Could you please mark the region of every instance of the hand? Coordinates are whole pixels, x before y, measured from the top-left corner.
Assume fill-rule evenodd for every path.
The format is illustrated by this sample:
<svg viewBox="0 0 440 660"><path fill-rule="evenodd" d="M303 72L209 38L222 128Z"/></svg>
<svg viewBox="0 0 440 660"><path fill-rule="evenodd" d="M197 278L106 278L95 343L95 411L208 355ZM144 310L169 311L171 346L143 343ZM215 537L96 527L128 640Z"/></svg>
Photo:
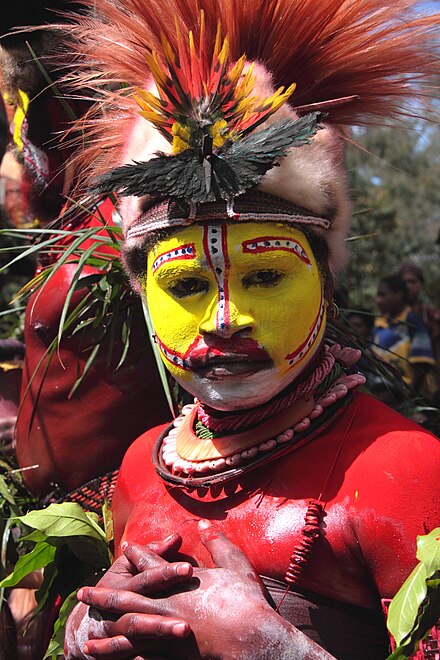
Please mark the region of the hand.
<svg viewBox="0 0 440 660"><path fill-rule="evenodd" d="M200 521L199 526L202 541L211 553L216 569L193 569L193 578L181 588L170 593L148 597L121 589L116 596L110 589L99 587L81 589L78 595L80 600L101 610L126 614L106 626L107 638L90 640L84 645L85 652L97 658L126 658L135 656L145 658L183 658L187 660L197 658L247 659L284 657L283 652L289 653L288 657L329 658L327 654L274 612L266 600L264 587L246 556L217 529L205 521ZM152 642L150 620L152 616L165 616L185 620L191 625L192 636L179 642Z"/></svg>
<svg viewBox="0 0 440 660"><path fill-rule="evenodd" d="M181 544L181 537L175 534L162 541L152 543L145 547L134 544L124 544L124 554L118 558L98 583L98 587L106 590L113 605L110 611L121 614L117 606L118 594L120 590L126 590L130 593L145 594L162 591L192 577L192 566L186 562L169 563L165 558L177 552ZM96 639L108 636L107 626L116 620L114 615L96 612L81 603L74 610L67 621L65 640L65 657L69 660L86 657L87 651L83 651L84 644L89 638ZM189 625L181 619L152 615L144 628L151 637L174 637L181 638L190 634Z"/></svg>

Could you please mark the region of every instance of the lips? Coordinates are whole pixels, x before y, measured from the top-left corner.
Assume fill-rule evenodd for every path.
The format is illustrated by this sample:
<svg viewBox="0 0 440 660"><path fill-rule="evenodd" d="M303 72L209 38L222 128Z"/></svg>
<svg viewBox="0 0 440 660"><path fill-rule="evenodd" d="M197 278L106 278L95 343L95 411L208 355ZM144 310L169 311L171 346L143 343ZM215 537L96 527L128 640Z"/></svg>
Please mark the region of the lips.
<svg viewBox="0 0 440 660"><path fill-rule="evenodd" d="M273 363L268 353L253 339L239 337L228 339L223 339L215 337L198 337L188 350L185 356L185 360L192 371L202 372L206 376L214 376L218 377L250 373L263 369L266 362L268 366Z"/></svg>

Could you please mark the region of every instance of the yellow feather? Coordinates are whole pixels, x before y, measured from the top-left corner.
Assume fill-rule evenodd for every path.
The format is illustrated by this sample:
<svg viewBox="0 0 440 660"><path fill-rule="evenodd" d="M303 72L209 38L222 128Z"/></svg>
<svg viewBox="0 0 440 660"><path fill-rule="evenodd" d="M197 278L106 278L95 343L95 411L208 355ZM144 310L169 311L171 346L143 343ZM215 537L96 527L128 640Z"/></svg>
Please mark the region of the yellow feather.
<svg viewBox="0 0 440 660"><path fill-rule="evenodd" d="M221 24L219 20L217 27L216 37L214 46L213 55L213 61L217 60L219 55L221 44Z"/></svg>
<svg viewBox="0 0 440 660"><path fill-rule="evenodd" d="M187 141L185 142L189 142L191 135L191 133L189 129L180 123L178 122L174 122L171 129L173 135L180 137L181 139Z"/></svg>
<svg viewBox="0 0 440 660"><path fill-rule="evenodd" d="M191 59L195 59L196 55L195 49L194 38L192 30L190 30L189 33L189 39L190 55Z"/></svg>
<svg viewBox="0 0 440 660"><path fill-rule="evenodd" d="M145 56L149 67L156 83L160 87L165 88L166 86L167 77L160 65L157 58L157 53L153 50L152 55L148 54Z"/></svg>
<svg viewBox="0 0 440 660"><path fill-rule="evenodd" d="M165 58L167 61L173 65L175 65L176 61L175 53L172 49L171 45L162 33L161 40L161 42L164 53Z"/></svg>
<svg viewBox="0 0 440 660"><path fill-rule="evenodd" d="M243 54L241 58L237 61L231 70L228 75L228 79L233 83L235 83L240 77L242 73L246 59L246 54Z"/></svg>
<svg viewBox="0 0 440 660"><path fill-rule="evenodd" d="M218 58L219 64L223 67L228 57L229 53L229 41L228 37L225 37L222 48L219 54Z"/></svg>
<svg viewBox="0 0 440 660"><path fill-rule="evenodd" d="M164 126L168 123L167 119L162 116L150 111L144 110L140 112L141 116L143 117L152 123L157 126Z"/></svg>
<svg viewBox="0 0 440 660"><path fill-rule="evenodd" d="M200 19L199 40L199 58L202 59L203 50L205 42L205 16L204 11L202 8L200 11Z"/></svg>
<svg viewBox="0 0 440 660"><path fill-rule="evenodd" d="M189 144L183 140L177 135L173 138L172 146L172 150L174 154L177 154L189 148Z"/></svg>
<svg viewBox="0 0 440 660"><path fill-rule="evenodd" d="M254 112L255 108L255 103L259 100L255 97L245 97L240 100L236 105L235 114L242 114L250 112Z"/></svg>
<svg viewBox="0 0 440 660"><path fill-rule="evenodd" d="M149 92L135 87L136 92L133 95L134 100L142 107L153 109L159 112L162 112L163 108L162 104L158 98Z"/></svg>

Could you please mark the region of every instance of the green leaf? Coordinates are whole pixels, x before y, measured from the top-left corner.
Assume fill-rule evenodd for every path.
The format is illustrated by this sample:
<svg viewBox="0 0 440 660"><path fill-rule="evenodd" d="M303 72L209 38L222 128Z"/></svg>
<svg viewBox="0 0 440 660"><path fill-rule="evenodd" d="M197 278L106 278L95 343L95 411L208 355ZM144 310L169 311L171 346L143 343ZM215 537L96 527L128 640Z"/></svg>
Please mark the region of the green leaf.
<svg viewBox="0 0 440 660"><path fill-rule="evenodd" d="M106 498L102 506L104 528L106 536L106 541L108 545L114 538L114 531L112 510L109 502Z"/></svg>
<svg viewBox="0 0 440 660"><path fill-rule="evenodd" d="M0 497L2 497L10 504L14 505L15 501L3 476L1 474L0 476Z"/></svg>
<svg viewBox="0 0 440 660"><path fill-rule="evenodd" d="M390 605L387 622L388 629L395 639L397 647L401 645L411 632L413 630L420 606L427 595L427 587L426 583L427 575L426 567L423 563L419 563L415 568L394 597Z"/></svg>
<svg viewBox="0 0 440 660"><path fill-rule="evenodd" d="M0 588L8 588L17 585L22 579L33 571L46 567L54 561L57 549L53 546L44 542L36 544L36 545L31 552L19 558L15 566L13 573L0 582Z"/></svg>
<svg viewBox="0 0 440 660"><path fill-rule="evenodd" d="M427 535L417 537L417 557L426 567L428 578L432 576L435 572L440 570L440 528L437 528Z"/></svg>
<svg viewBox="0 0 440 660"><path fill-rule="evenodd" d="M32 613L32 619L34 619L43 609L51 594L51 588L53 584L59 573L59 569L55 562L51 564L48 564L45 568L43 582L40 587L36 592L35 595L38 605Z"/></svg>
<svg viewBox="0 0 440 660"><path fill-rule="evenodd" d="M65 627L67 620L76 604L77 604L76 593L76 589L66 598L60 609L58 618L54 625L54 631L50 643L43 659L46 660L56 658L60 656L64 658L64 643Z"/></svg>
<svg viewBox="0 0 440 660"><path fill-rule="evenodd" d="M100 349L100 344L96 344L91 353L80 376L75 382L72 387L68 395L68 400L70 400L78 389L84 380L88 372L92 366L95 359Z"/></svg>
<svg viewBox="0 0 440 660"><path fill-rule="evenodd" d="M50 642L46 652L44 656L43 660L49 659L54 660L59 657L64 658L64 644L59 640L53 636Z"/></svg>
<svg viewBox="0 0 440 660"><path fill-rule="evenodd" d="M440 576L439 578L427 580L427 585L429 589L435 590L440 588Z"/></svg>
<svg viewBox="0 0 440 660"><path fill-rule="evenodd" d="M48 542L48 538L47 535L42 532L38 530L33 530L32 532L22 537L21 540L26 541L31 541L35 543L44 542Z"/></svg>
<svg viewBox="0 0 440 660"><path fill-rule="evenodd" d="M110 567L110 560L108 548L105 541L85 536L77 536L75 537L69 537L66 541L67 545L73 553L80 561L96 570L106 569Z"/></svg>
<svg viewBox="0 0 440 660"><path fill-rule="evenodd" d="M424 601L422 606L419 611L414 628L410 635L401 646L398 646L392 654L386 660L399 660L411 657L417 652L420 641L426 638L429 634L431 630L438 620L440 609L440 592L436 586L433 590L429 587L427 597ZM432 582L440 582L436 580Z"/></svg>
<svg viewBox="0 0 440 660"><path fill-rule="evenodd" d="M87 536L105 541L105 533L95 522L88 517L80 505L76 503L65 502L60 504L52 504L42 510L32 511L25 515L18 518L23 524L40 531L50 537Z"/></svg>
<svg viewBox="0 0 440 660"><path fill-rule="evenodd" d="M94 243L82 253L78 263L68 291L66 297L63 307L59 323L58 336L58 345L60 344L65 327L65 323L69 308L72 297L76 289L77 284L80 278L83 268L86 263L88 258L96 248L96 244Z"/></svg>

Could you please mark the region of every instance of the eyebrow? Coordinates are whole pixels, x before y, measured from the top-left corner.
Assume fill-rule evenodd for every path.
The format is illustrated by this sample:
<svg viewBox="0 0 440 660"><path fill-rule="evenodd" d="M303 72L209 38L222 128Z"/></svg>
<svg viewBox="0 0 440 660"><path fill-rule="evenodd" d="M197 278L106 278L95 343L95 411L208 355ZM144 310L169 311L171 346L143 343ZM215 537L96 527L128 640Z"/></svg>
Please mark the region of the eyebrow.
<svg viewBox="0 0 440 660"><path fill-rule="evenodd" d="M294 254L298 257L308 266L312 266L310 259L302 245L297 241L289 238L274 236L262 236L242 242L242 249L243 253L254 254L260 254L264 252L276 251L278 250L290 252Z"/></svg>
<svg viewBox="0 0 440 660"><path fill-rule="evenodd" d="M177 247L162 253L156 257L152 265L152 273L156 273L159 268L168 263L172 261L181 260L189 260L197 258L195 244L191 243L177 246Z"/></svg>

